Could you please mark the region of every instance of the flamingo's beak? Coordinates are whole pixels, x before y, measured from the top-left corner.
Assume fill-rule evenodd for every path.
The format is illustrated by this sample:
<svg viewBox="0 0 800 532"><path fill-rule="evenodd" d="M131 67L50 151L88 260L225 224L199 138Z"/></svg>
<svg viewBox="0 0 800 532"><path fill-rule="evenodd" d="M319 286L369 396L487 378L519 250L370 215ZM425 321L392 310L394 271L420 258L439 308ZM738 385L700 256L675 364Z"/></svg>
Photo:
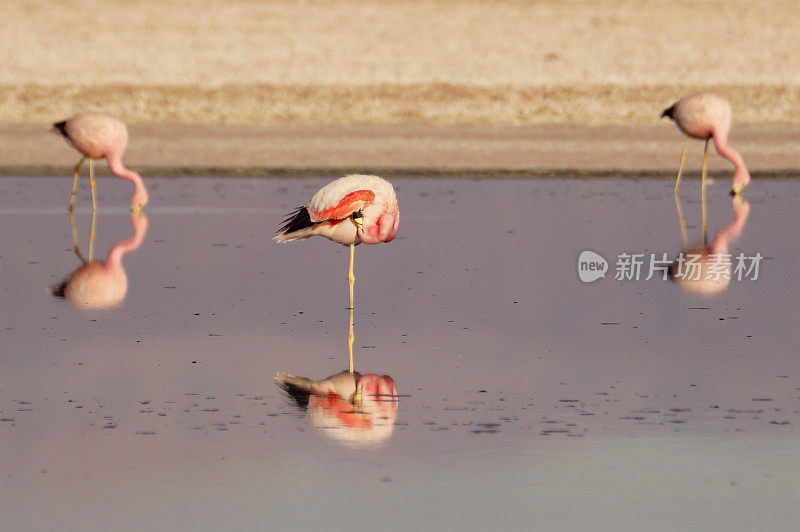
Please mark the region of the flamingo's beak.
<svg viewBox="0 0 800 532"><path fill-rule="evenodd" d="M363 213L359 212L353 214L353 220L359 230L363 231L364 227L363 222Z"/></svg>
<svg viewBox="0 0 800 532"><path fill-rule="evenodd" d="M743 187L739 186L740 187L735 187L730 191L730 195L734 197L741 197L741 192Z"/></svg>

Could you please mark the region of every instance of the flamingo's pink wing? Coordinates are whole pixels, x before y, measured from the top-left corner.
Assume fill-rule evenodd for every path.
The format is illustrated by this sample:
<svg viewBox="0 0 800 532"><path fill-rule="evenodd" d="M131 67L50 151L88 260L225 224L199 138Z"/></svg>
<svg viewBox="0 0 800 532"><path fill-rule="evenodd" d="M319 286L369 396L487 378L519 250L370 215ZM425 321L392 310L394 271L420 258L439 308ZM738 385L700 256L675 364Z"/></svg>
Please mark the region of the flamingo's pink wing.
<svg viewBox="0 0 800 532"><path fill-rule="evenodd" d="M370 190L358 190L348 194L341 198L337 204L322 208L317 210L308 209L312 222L319 222L329 220L339 220L344 219L372 204L375 198L375 193Z"/></svg>

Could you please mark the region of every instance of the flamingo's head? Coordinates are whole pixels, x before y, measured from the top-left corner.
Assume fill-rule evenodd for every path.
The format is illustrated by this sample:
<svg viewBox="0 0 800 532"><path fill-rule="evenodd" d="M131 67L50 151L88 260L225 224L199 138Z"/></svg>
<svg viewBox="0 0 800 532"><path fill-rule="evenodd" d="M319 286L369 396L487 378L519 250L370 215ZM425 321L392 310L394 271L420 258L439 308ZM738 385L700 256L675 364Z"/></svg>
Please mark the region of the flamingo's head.
<svg viewBox="0 0 800 532"><path fill-rule="evenodd" d="M399 208L396 196L392 187L387 181L381 180L372 188L375 193L375 200L354 217L357 228L357 235L359 240L367 244L376 244L384 242L391 242L397 234L399 226Z"/></svg>
<svg viewBox="0 0 800 532"><path fill-rule="evenodd" d="M397 387L393 379L389 375L366 374L360 376L356 384L356 390L351 401L356 404L361 404L365 401L390 402L396 403L398 394Z"/></svg>
<svg viewBox="0 0 800 532"><path fill-rule="evenodd" d="M735 196L740 195L744 187L745 187L749 184L751 179L750 174L746 167L742 166L735 171L733 178L731 194Z"/></svg>
<svg viewBox="0 0 800 532"><path fill-rule="evenodd" d="M376 219L371 219L366 216L363 217L358 228L358 236L361 241L367 244L376 244L384 242L391 242L397 234L399 223L399 213L391 213L385 212Z"/></svg>
<svg viewBox="0 0 800 532"><path fill-rule="evenodd" d="M135 213L141 212L142 208L147 205L149 200L149 196L147 191L144 185L141 181L141 176L138 181L134 181L135 185L135 189L133 195L131 199L131 211Z"/></svg>

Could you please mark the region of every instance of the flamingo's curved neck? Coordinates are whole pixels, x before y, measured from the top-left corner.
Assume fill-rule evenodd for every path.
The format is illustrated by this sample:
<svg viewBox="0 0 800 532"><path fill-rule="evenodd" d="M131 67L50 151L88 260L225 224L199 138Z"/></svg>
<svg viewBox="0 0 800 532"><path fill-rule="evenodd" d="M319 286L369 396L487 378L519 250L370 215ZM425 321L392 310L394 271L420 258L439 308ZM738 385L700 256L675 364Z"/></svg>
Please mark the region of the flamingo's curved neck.
<svg viewBox="0 0 800 532"><path fill-rule="evenodd" d="M147 191L141 176L136 172L124 166L120 157L114 154L109 156L107 159L108 165L113 175L119 178L128 180L134 182L134 191L133 200L142 204L142 205L147 202Z"/></svg>
<svg viewBox="0 0 800 532"><path fill-rule="evenodd" d="M735 220L727 226L719 230L715 238L712 249L714 253L728 254L730 244L740 237L746 224L749 212L749 209L743 208L738 208L734 207Z"/></svg>
<svg viewBox="0 0 800 532"><path fill-rule="evenodd" d="M750 174L741 155L734 149L727 144L727 135L713 135L716 150L719 155L727 159L733 163L735 167L733 182L734 190L738 192L742 188L748 184L750 180Z"/></svg>
<svg viewBox="0 0 800 532"><path fill-rule="evenodd" d="M108 254L105 264L106 268L111 269L122 267L122 257L127 253L138 249L141 245L147 230L147 218L140 214L138 215L132 215L132 220L134 231L134 235L130 238L119 242L112 247Z"/></svg>
<svg viewBox="0 0 800 532"><path fill-rule="evenodd" d="M716 149L719 155L727 159L733 163L737 172L744 170L746 171L746 166L742 157L736 150L729 146L725 140L715 138L714 140Z"/></svg>
<svg viewBox="0 0 800 532"><path fill-rule="evenodd" d="M112 247L108 254L107 258L104 265L106 269L113 270L122 267L122 257L128 252L138 247L133 245L134 239L129 239L118 243Z"/></svg>

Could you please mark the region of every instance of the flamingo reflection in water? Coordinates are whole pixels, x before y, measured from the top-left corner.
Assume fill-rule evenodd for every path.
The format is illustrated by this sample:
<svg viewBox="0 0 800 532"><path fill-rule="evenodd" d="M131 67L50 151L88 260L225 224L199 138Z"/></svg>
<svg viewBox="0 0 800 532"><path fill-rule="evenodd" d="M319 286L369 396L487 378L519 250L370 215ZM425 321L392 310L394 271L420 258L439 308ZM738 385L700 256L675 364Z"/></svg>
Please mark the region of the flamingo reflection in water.
<svg viewBox="0 0 800 532"><path fill-rule="evenodd" d="M74 253L82 260L82 265L70 274L59 284L51 288L54 295L65 299L75 306L84 309L102 309L114 307L122 302L127 294L129 282L122 260L124 255L139 248L147 232L148 218L140 212L131 213L131 221L134 232L133 237L118 242L111 248L105 261L93 260L95 214L93 213L88 259L83 258L78 245L74 219L70 211L73 234Z"/></svg>
<svg viewBox="0 0 800 532"><path fill-rule="evenodd" d="M398 403L398 392L394 381L389 375L363 374L356 372L344 371L319 381L281 373L275 375L276 382L294 401L300 408L307 411L312 425L321 430L325 435L345 444L353 446L373 445L383 442L391 436L397 419Z"/></svg>
<svg viewBox="0 0 800 532"><path fill-rule="evenodd" d="M743 233L750 211L750 205L742 196L737 194L731 199L734 217L732 222L718 231L712 243L708 241L705 200L702 204L702 219L703 243L699 245L690 245L679 197L675 198L683 244L682 260L674 261L669 270L670 278L676 282L679 287L688 292L708 296L717 294L725 290L729 286L732 275L732 265L729 246Z"/></svg>

